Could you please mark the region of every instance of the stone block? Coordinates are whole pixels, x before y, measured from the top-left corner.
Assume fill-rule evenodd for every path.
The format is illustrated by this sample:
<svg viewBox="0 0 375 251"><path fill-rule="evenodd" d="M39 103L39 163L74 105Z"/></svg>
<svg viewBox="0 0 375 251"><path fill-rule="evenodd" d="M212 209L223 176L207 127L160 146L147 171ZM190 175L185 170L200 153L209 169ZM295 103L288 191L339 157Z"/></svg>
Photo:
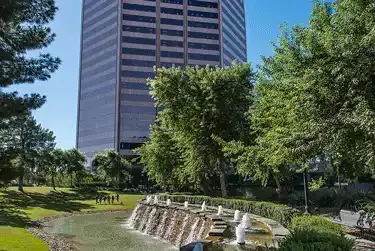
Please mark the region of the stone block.
<svg viewBox="0 0 375 251"><path fill-rule="evenodd" d="M224 234L226 230L226 228L215 228L211 229L208 235L211 236L224 236Z"/></svg>

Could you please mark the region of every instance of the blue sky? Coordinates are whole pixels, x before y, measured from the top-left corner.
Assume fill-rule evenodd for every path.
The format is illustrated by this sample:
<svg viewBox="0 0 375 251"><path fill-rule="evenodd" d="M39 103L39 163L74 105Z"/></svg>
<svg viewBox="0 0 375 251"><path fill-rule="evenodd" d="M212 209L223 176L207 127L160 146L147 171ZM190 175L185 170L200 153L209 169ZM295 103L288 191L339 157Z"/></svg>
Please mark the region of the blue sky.
<svg viewBox="0 0 375 251"><path fill-rule="evenodd" d="M47 95L47 103L40 109L34 112L34 116L44 127L48 128L54 132L56 136L57 146L63 148L70 148L75 146L77 103L79 61L80 31L81 0L56 0L59 10L52 25L52 29L57 35L56 41L45 51L61 58L63 62L59 70L55 73L49 81L30 85L22 85L12 88L23 94L32 92ZM260 59L262 55L272 55L272 51L271 41L275 41L280 34L279 28L281 23L285 23L291 26L295 24L307 24L309 15L311 11L313 0L244 0L246 5L248 59L254 66L260 63Z"/></svg>

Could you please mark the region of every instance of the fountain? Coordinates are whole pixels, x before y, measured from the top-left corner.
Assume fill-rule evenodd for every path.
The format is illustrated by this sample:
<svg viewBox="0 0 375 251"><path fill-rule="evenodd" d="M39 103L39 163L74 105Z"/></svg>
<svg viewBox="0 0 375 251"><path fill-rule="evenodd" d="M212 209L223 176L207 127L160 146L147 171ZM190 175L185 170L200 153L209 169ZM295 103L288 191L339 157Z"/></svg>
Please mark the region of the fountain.
<svg viewBox="0 0 375 251"><path fill-rule="evenodd" d="M187 209L189 205L188 201L185 201L184 204L184 208Z"/></svg>
<svg viewBox="0 0 375 251"><path fill-rule="evenodd" d="M245 229L240 223L236 228L236 241L238 244L243 245L246 243L245 238Z"/></svg>
<svg viewBox="0 0 375 251"><path fill-rule="evenodd" d="M146 203L149 204L150 204L152 199L151 195L148 195L146 198Z"/></svg>
<svg viewBox="0 0 375 251"><path fill-rule="evenodd" d="M241 220L241 214L239 210L236 210L234 216L234 221L236 222L240 222Z"/></svg>
<svg viewBox="0 0 375 251"><path fill-rule="evenodd" d="M202 204L201 209L202 212L206 211L206 204L205 200Z"/></svg>
<svg viewBox="0 0 375 251"><path fill-rule="evenodd" d="M223 210L222 206L220 206L218 207L218 211L217 215L219 216L223 215Z"/></svg>
<svg viewBox="0 0 375 251"><path fill-rule="evenodd" d="M154 197L154 204L158 204L158 196L156 194Z"/></svg>
<svg viewBox="0 0 375 251"><path fill-rule="evenodd" d="M171 200L169 199L167 199L166 205L169 206L171 205Z"/></svg>
<svg viewBox="0 0 375 251"><path fill-rule="evenodd" d="M243 228L248 229L250 229L252 225L251 220L247 213L245 215L244 213L241 224Z"/></svg>

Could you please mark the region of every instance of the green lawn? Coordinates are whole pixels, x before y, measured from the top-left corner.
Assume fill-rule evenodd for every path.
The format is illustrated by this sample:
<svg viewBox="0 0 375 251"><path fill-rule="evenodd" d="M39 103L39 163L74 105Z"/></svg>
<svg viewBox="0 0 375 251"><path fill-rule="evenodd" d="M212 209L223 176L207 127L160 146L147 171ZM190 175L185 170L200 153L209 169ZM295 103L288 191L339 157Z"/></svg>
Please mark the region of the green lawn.
<svg viewBox="0 0 375 251"><path fill-rule="evenodd" d="M35 187L25 188L25 194L18 192L16 188L13 187L0 190L0 251L9 251L13 250L22 251L41 251L48 250L47 244L32 236L24 227L32 221L43 217L75 212L114 210L134 208L137 200L144 197L141 195L120 194L120 203L115 202L115 205L101 204L96 204L95 199L95 192L87 190L59 188L55 191L51 188L47 187Z"/></svg>

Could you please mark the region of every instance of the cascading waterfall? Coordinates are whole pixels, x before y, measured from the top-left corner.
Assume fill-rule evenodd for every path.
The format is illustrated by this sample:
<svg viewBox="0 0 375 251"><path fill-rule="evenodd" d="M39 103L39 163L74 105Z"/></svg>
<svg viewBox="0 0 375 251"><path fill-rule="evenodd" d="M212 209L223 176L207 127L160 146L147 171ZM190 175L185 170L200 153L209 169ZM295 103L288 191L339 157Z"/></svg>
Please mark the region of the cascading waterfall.
<svg viewBox="0 0 375 251"><path fill-rule="evenodd" d="M150 212L152 209L151 207L147 207L144 214L142 216L142 220L139 226L138 230L142 232L143 232L144 229L146 224L147 223L149 218L148 216Z"/></svg>
<svg viewBox="0 0 375 251"><path fill-rule="evenodd" d="M165 237L167 239L171 238L172 234L173 236L173 231L175 227L177 220L178 212L176 211L175 210L171 219L171 221L168 227L166 232Z"/></svg>
<svg viewBox="0 0 375 251"><path fill-rule="evenodd" d="M196 218L192 226L191 227L189 235L185 243L190 243L194 241L195 240L196 240L197 233L198 229L197 229L200 222L202 222L203 224L203 222L200 218Z"/></svg>
<svg viewBox="0 0 375 251"><path fill-rule="evenodd" d="M199 239L204 237L203 236L205 229L206 225L204 221L203 221L199 231L196 237Z"/></svg>
<svg viewBox="0 0 375 251"><path fill-rule="evenodd" d="M186 227L188 224L190 216L191 215L187 214L186 215L183 220L183 223L181 228L176 242L177 242L176 244L180 245L183 241L183 236L185 232Z"/></svg>
<svg viewBox="0 0 375 251"><path fill-rule="evenodd" d="M140 207L140 204L137 204L136 208L134 209L131 216L128 221L129 225L132 227L134 227L135 221L138 211Z"/></svg>
<svg viewBox="0 0 375 251"><path fill-rule="evenodd" d="M164 228L165 228L165 224L167 219L168 213L167 209L166 211L164 211L159 225L158 226L156 233L156 236L162 236Z"/></svg>
<svg viewBox="0 0 375 251"><path fill-rule="evenodd" d="M164 206L160 202L159 205L152 204L148 204L145 202L140 202L134 210L132 215L129 219L129 225L139 231L148 234L159 237L177 246L190 243L202 238L205 231L211 224L204 216L187 211L183 208L174 208Z"/></svg>
<svg viewBox="0 0 375 251"><path fill-rule="evenodd" d="M152 224L155 220L154 217L156 213L157 210L156 207L152 209L147 221L146 226L144 233L149 234L152 226Z"/></svg>

